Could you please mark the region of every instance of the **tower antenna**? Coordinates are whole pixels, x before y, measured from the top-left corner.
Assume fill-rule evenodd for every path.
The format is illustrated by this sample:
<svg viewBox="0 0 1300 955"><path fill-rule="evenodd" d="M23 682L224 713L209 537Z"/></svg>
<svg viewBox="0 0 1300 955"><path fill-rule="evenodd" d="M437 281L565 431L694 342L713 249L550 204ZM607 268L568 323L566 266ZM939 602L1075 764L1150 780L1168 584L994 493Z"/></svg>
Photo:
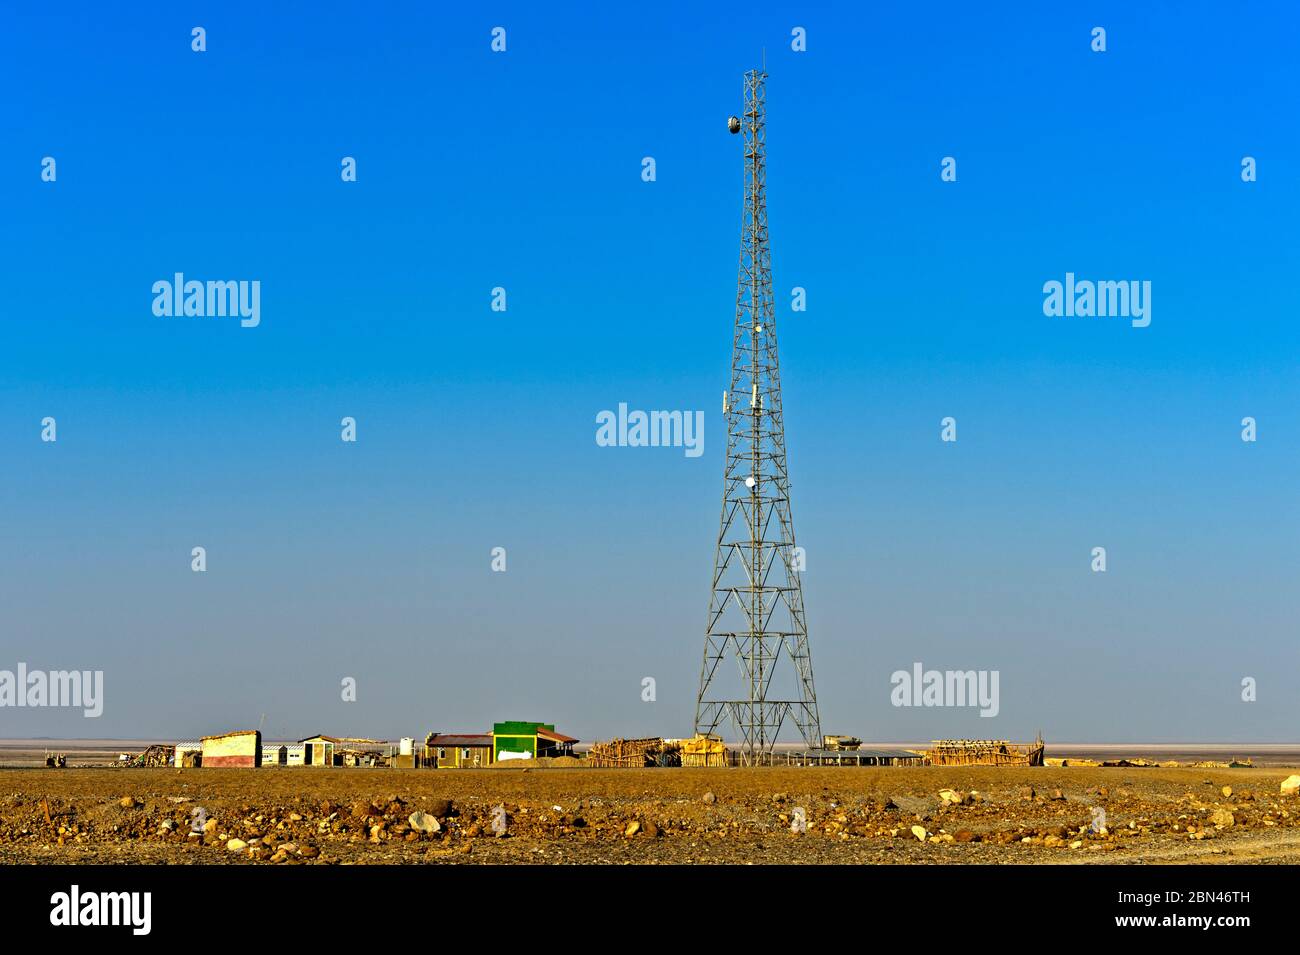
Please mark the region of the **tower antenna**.
<svg viewBox="0 0 1300 955"><path fill-rule="evenodd" d="M744 202L730 388L724 398L727 438L722 507L695 721L695 733L713 733L728 717L739 737L741 761L748 765L768 760L784 722L790 717L808 747L822 746L800 576L801 560L797 558L790 504L765 192L765 69L746 72L744 117L728 120L731 131L744 133ZM733 693L723 687L722 663L730 656L739 664L740 684Z"/></svg>

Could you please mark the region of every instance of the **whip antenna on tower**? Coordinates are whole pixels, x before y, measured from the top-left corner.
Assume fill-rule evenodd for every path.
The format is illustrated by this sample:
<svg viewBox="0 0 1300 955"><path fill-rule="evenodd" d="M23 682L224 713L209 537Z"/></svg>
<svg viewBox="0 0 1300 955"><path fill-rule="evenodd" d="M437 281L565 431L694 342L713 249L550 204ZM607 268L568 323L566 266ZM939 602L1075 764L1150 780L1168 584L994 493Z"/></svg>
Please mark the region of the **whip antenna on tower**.
<svg viewBox="0 0 1300 955"><path fill-rule="evenodd" d="M739 737L742 763L754 764L769 756L787 717L793 722L806 745L819 748L822 744L790 505L765 191L765 69L746 72L744 115L728 118L729 131L744 134L744 205L730 385L724 399L727 439L722 508L695 721L695 733L712 733L728 719ZM730 659L738 665L740 682L728 681ZM727 401L726 397L749 393L751 401Z"/></svg>

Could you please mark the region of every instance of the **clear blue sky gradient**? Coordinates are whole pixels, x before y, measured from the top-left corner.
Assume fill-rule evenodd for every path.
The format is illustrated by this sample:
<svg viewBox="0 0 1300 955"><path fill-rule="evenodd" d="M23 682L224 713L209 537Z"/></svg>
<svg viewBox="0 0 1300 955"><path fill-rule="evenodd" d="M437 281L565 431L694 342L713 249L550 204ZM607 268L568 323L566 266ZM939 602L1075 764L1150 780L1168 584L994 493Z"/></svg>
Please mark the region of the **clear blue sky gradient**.
<svg viewBox="0 0 1300 955"><path fill-rule="evenodd" d="M481 731L500 718L543 719L578 737L690 733L721 494L722 436L742 192L740 142L724 125L741 107L741 75L767 53L770 218L796 534L809 557L804 591L824 730L883 740L955 735L1115 741L1295 741L1300 699L1295 583L1300 566L1300 403L1296 224L1300 219L1300 19L1291 3L792 5L609 5L150 4L7 7L0 25L0 262L0 667L103 669L106 701L98 721L74 711L0 709L0 736L187 736L258 724L271 736ZM1001 671L1001 714L891 706L889 673L912 665ZM180 270L190 278L261 280L262 324L153 316L151 284ZM1043 316L1042 284L1065 276L1152 281L1152 324ZM597 447L594 416L623 402L640 409L704 409L705 452ZM338 440L342 416L358 418L358 443ZM940 443L939 420L957 418L958 443ZM39 441L43 416L58 418L58 443ZM1108 573L1090 572L1092 547L1108 548ZM189 571L194 545L208 548L207 574ZM940 182L942 157L958 158L958 182ZM490 572L492 547L508 548L508 572ZM340 181L341 157L357 157L358 182ZM1245 415L1259 420L1258 443L1239 440ZM41 157L57 158L58 182L40 181ZM790 312L791 287L807 288L808 311ZM508 312L490 311L492 287L507 288ZM790 51L792 27L807 28L807 53ZM1240 181L1245 155L1257 157L1259 181ZM495 25L507 28L507 53L488 48ZM1096 25L1108 29L1107 53L1088 48ZM657 182L641 181L641 157L656 158ZM1258 702L1240 700L1245 676L1258 679ZM207 28L207 53L189 49L196 25ZM339 699L346 676L358 680L356 703ZM657 702L641 701L645 676L657 680Z"/></svg>

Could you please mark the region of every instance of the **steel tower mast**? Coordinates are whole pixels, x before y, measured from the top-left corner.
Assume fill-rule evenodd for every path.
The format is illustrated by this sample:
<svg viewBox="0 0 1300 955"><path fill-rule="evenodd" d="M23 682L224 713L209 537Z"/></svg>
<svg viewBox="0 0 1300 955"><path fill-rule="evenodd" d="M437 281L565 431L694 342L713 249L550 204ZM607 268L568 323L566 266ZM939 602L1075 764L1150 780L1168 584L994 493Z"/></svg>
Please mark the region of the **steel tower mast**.
<svg viewBox="0 0 1300 955"><path fill-rule="evenodd" d="M728 717L740 739L742 763L753 764L768 756L787 717L792 719L807 746L821 747L822 743L791 513L778 360L765 189L765 70L746 72L744 116L730 120L731 132L744 131L744 186L745 190L730 388L723 396L727 441L722 508L695 721L696 733L712 733ZM723 662L729 655L739 663L739 684L728 683Z"/></svg>

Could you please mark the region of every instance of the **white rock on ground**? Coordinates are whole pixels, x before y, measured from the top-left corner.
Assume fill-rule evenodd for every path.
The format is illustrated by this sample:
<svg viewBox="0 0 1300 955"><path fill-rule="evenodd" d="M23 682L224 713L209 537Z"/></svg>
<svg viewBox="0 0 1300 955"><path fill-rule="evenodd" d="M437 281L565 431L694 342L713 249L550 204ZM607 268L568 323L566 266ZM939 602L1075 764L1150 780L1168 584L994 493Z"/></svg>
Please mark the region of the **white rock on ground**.
<svg viewBox="0 0 1300 955"><path fill-rule="evenodd" d="M436 833L441 830L441 826L437 819L432 815L419 811L415 811L409 817L408 822L412 829L426 833Z"/></svg>

